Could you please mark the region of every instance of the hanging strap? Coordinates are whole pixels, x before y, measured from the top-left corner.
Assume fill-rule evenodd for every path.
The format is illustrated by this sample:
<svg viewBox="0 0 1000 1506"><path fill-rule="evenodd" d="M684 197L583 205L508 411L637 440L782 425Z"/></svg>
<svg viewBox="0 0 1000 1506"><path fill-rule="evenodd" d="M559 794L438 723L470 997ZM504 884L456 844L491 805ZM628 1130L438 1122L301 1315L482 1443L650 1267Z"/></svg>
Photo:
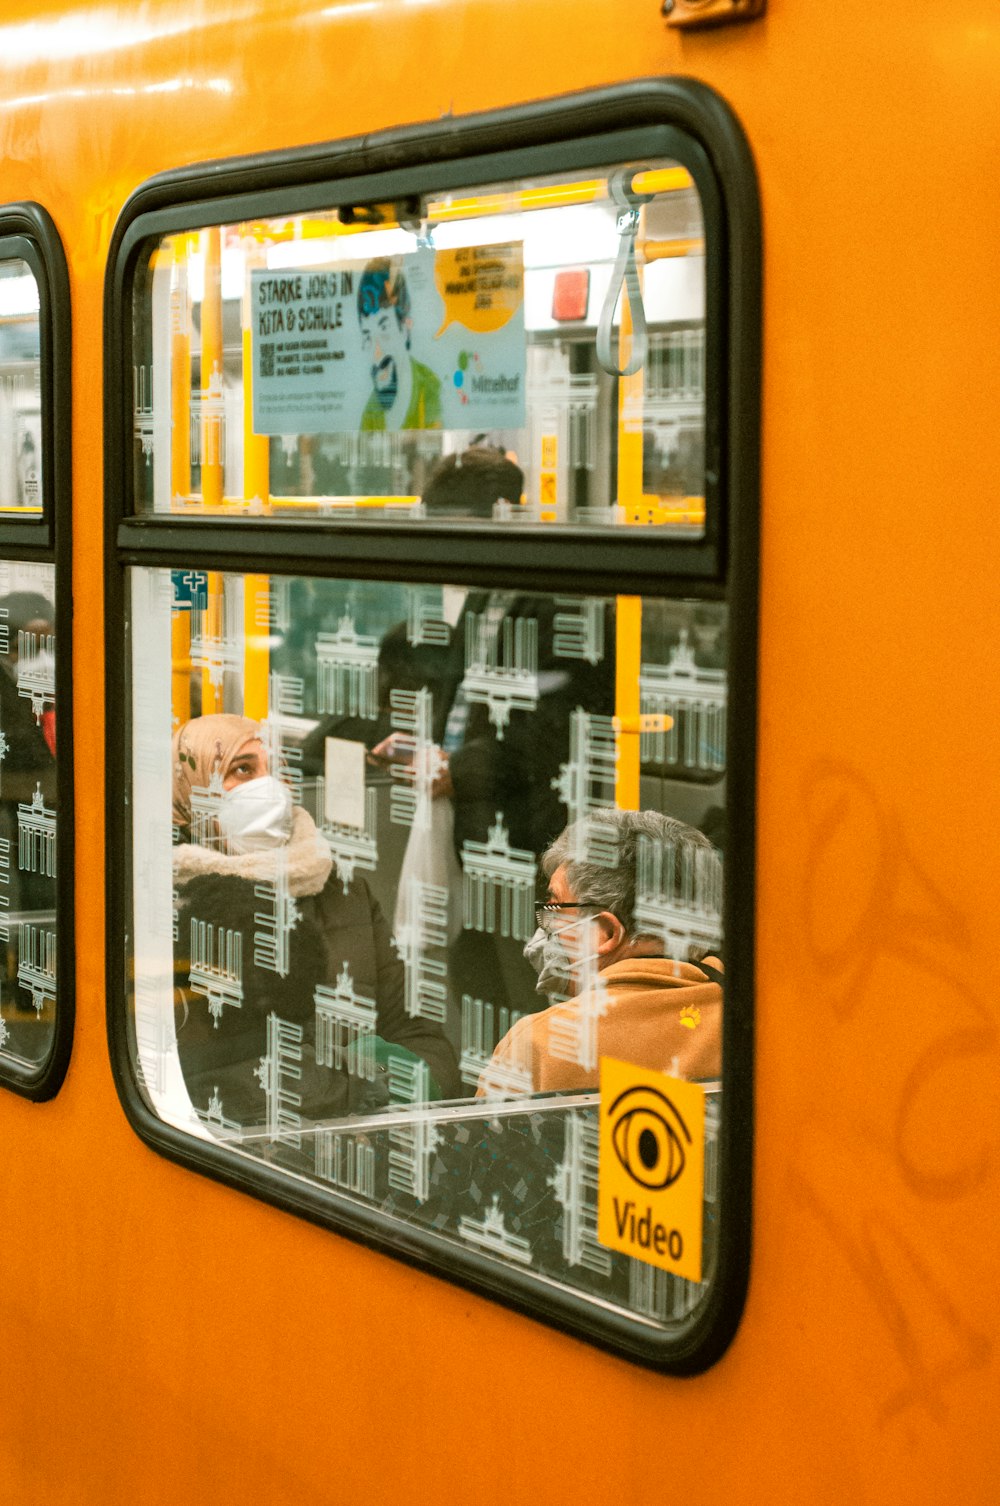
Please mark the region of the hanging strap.
<svg viewBox="0 0 1000 1506"><path fill-rule="evenodd" d="M619 238L618 254L599 319L596 341L596 355L603 369L612 375L627 376L635 374L645 362L648 345L647 329L635 252L635 240L639 225L641 205L654 195L636 193L632 187L632 179L645 168L626 167L616 170L609 180L608 187L612 202L618 205L617 230ZM613 319L619 295L628 299L632 322L632 347L630 360L622 367L612 351Z"/></svg>

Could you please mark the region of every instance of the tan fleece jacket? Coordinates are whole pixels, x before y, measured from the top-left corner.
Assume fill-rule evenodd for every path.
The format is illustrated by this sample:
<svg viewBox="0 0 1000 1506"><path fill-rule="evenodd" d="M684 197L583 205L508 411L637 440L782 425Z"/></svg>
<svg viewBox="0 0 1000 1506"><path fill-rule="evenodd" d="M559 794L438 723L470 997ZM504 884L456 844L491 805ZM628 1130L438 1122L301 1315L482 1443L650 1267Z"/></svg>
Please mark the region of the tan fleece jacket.
<svg viewBox="0 0 1000 1506"><path fill-rule="evenodd" d="M587 994L519 1019L499 1044L479 1083L478 1094L557 1091L598 1088L600 1057L605 1056L691 1079L717 1078L721 1073L722 990L695 965L658 957L635 957L612 964L599 975L607 989L602 998ZM580 1065L586 1036L602 1003L606 1006L596 1019L597 1041L593 1068ZM722 964L710 957L706 961L718 972Z"/></svg>

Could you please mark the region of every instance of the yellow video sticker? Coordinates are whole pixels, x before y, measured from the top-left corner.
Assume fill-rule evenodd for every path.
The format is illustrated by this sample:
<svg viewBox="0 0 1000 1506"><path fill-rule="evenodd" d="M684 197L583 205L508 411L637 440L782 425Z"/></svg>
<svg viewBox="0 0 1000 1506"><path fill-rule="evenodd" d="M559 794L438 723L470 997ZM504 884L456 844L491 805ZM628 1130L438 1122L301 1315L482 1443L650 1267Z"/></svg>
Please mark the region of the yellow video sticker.
<svg viewBox="0 0 1000 1506"><path fill-rule="evenodd" d="M704 1188L705 1100L703 1088L694 1083L610 1058L601 1058L598 1201L598 1239L604 1245L696 1283L702 1278L702 1235Z"/></svg>

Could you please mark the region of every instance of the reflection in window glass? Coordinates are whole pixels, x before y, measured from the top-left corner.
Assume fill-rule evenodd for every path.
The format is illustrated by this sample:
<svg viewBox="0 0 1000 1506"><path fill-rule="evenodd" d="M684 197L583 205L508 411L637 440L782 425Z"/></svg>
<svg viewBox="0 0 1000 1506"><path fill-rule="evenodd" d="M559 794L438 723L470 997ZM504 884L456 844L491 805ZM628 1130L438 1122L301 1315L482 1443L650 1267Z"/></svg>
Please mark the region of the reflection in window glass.
<svg viewBox="0 0 1000 1506"><path fill-rule="evenodd" d="M292 578L137 567L131 570L132 756L134 943L130 983L132 1060L148 1104L162 1120L384 1214L387 1228L421 1228L453 1248L530 1272L655 1323L673 1324L691 1313L711 1277L717 1233L715 1167L722 1029L721 824L725 683L708 647L725 632L722 604ZM596 1234L597 1080L604 1055L705 1084L707 1151L702 1282L690 1282L602 1246Z"/></svg>
<svg viewBox="0 0 1000 1506"><path fill-rule="evenodd" d="M44 1063L53 1043L56 1007L56 856L57 843L54 565L0 561L0 941L6 955L0 987L0 1058L31 1067Z"/></svg>
<svg viewBox="0 0 1000 1506"><path fill-rule="evenodd" d="M40 514L42 505L41 470L40 318L38 283L25 260L11 259L0 263L0 510Z"/></svg>
<svg viewBox="0 0 1000 1506"><path fill-rule="evenodd" d="M688 171L672 162L614 167L599 175L502 183L410 201L236 223L163 237L152 246L135 307L135 489L139 510L378 518L500 519L536 523L650 527L698 537L704 526L705 258L701 202ZM470 450L517 461L505 491L489 497L455 477L455 468Z"/></svg>

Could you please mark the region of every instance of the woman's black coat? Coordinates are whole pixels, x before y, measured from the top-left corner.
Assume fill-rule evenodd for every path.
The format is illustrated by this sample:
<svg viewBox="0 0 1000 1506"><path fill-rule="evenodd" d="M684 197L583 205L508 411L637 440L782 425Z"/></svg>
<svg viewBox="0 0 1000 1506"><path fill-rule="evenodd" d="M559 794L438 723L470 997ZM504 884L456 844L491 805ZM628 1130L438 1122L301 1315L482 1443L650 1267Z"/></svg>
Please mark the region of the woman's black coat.
<svg viewBox="0 0 1000 1506"><path fill-rule="evenodd" d="M404 968L393 946L388 923L367 885L357 877L345 892L334 871L319 894L296 897L297 918L290 934L289 968L284 977L254 963L254 935L260 928L261 913L269 908L266 887L244 878L208 873L191 878L180 890L176 955L177 1042L182 1071L195 1108L204 1115L213 1096L220 1100L222 1117L244 1127L265 1121L267 1099L256 1072L267 1051L267 1020L272 1013L303 1028L301 1078L289 1085L303 1100L297 1110L306 1119L322 1119L379 1104L379 1090L315 1061L315 993L318 984L334 987L346 963L356 994L376 1002L376 1033L382 1041L400 1045L426 1062L439 1095L453 1098L461 1091L454 1051L438 1024L405 1013ZM242 935L243 981L241 1006L224 1003L218 1021L212 1019L206 999L191 990L189 944L193 919ZM385 1052L377 1053L383 1077Z"/></svg>

